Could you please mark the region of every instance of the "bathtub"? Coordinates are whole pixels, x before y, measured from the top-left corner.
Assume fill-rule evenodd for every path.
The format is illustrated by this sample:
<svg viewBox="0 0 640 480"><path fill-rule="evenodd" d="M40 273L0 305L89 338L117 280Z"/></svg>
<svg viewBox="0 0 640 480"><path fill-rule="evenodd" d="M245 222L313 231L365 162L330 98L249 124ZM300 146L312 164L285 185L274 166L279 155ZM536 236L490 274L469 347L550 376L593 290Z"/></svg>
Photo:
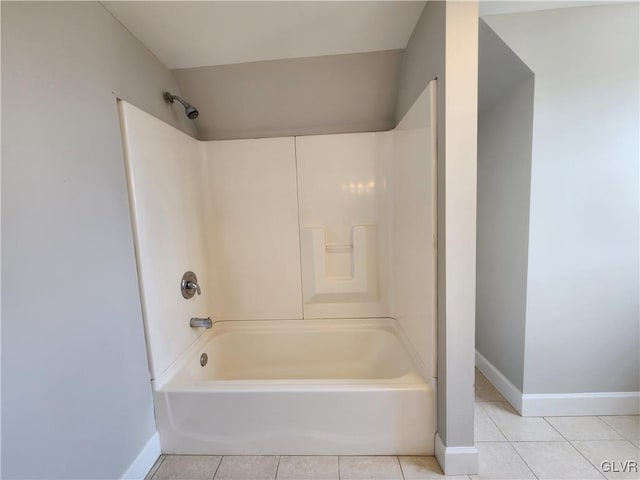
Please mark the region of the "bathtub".
<svg viewBox="0 0 640 480"><path fill-rule="evenodd" d="M436 381L423 375L419 362L395 321L387 318L372 319L224 321L217 322L188 349L160 378L153 382L157 425L163 453L185 454L368 455L400 454L433 455L436 424Z"/></svg>

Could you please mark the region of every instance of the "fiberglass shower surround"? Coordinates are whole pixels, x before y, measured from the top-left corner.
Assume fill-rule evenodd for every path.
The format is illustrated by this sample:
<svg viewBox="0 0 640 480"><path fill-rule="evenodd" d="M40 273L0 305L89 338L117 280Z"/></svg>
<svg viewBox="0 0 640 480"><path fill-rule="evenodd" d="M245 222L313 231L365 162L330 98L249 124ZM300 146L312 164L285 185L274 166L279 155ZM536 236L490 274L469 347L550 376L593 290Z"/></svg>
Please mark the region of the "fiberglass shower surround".
<svg viewBox="0 0 640 480"><path fill-rule="evenodd" d="M124 102L119 102L126 159L149 363L152 376L157 423L163 453L208 454L433 454L436 425L435 244L435 81L429 84L395 130L385 132L200 142ZM187 299L182 296L179 283L187 271L195 272L202 293ZM190 318L213 318L211 329L190 327Z"/></svg>

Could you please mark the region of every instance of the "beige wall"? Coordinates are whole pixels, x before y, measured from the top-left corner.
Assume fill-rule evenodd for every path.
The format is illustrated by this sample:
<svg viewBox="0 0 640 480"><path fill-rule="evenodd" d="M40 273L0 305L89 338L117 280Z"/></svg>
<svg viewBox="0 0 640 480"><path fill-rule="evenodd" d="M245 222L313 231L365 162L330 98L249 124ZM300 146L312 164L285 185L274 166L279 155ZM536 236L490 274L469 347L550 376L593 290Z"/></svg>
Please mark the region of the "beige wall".
<svg viewBox="0 0 640 480"><path fill-rule="evenodd" d="M96 2L2 2L2 445L2 478L120 478L156 431L146 355L116 100L117 95L186 132L193 133L193 126L176 107L163 103L162 89L179 90L170 72Z"/></svg>
<svg viewBox="0 0 640 480"><path fill-rule="evenodd" d="M196 122L201 140L215 140L390 130L395 127L394 114L401 50L384 51L279 60L173 70L188 101L199 107L200 116Z"/></svg>

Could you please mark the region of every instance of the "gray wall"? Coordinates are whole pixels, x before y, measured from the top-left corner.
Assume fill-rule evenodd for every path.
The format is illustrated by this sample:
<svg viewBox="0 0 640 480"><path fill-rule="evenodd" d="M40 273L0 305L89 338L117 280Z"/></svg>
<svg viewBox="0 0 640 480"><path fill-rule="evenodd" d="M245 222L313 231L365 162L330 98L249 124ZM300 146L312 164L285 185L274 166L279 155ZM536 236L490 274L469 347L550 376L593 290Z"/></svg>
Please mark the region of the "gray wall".
<svg viewBox="0 0 640 480"><path fill-rule="evenodd" d="M58 3L2 2L2 461L2 478L119 478L155 432L152 398L146 357L116 101L117 95L191 134L193 127L175 107L163 104L162 89L178 90L171 73L97 3Z"/></svg>
<svg viewBox="0 0 640 480"><path fill-rule="evenodd" d="M478 73L478 110L480 114L491 107L518 84L534 74L509 47L481 18L479 22Z"/></svg>
<svg viewBox="0 0 640 480"><path fill-rule="evenodd" d="M478 144L478 169L476 329L476 349L522 391L523 387L529 219L534 80L532 72L481 19L479 23L479 60L478 89L479 93Z"/></svg>
<svg viewBox="0 0 640 480"><path fill-rule="evenodd" d="M395 120L400 120L430 80L437 78L438 204L438 280L438 436L446 447L470 447L467 466L458 471L451 470L440 454L438 458L446 473L474 473L473 445L473 389L475 297L475 213L477 101L477 2L428 1L403 55Z"/></svg>
<svg viewBox="0 0 640 480"><path fill-rule="evenodd" d="M395 116L396 124L400 121L430 81L436 78L441 80L438 91L438 102L445 97L444 83L445 63L445 32L446 10L445 1L431 1L427 2L403 54L400 73L400 81L398 89ZM444 119L444 104L438 104L438 113ZM438 131L444 135L444 129ZM439 125L444 125L439 120Z"/></svg>
<svg viewBox="0 0 640 480"><path fill-rule="evenodd" d="M562 9L530 13L484 17L485 21L535 73L535 91L533 131L524 385L523 393L546 393L640 391L639 250L639 74L639 5L631 4Z"/></svg>
<svg viewBox="0 0 640 480"><path fill-rule="evenodd" d="M266 61L173 70L175 75L188 101L199 107L200 116L196 122L201 140L212 140L390 130L395 126L394 117L399 68L402 50L390 50L374 52Z"/></svg>
<svg viewBox="0 0 640 480"><path fill-rule="evenodd" d="M479 114L478 127L477 285L476 296L476 349L522 391L523 383L525 343L525 323L529 221L529 196L530 188L534 77L530 77L503 91L501 98ZM479 62L483 62L482 35ZM481 75L479 81L484 82Z"/></svg>

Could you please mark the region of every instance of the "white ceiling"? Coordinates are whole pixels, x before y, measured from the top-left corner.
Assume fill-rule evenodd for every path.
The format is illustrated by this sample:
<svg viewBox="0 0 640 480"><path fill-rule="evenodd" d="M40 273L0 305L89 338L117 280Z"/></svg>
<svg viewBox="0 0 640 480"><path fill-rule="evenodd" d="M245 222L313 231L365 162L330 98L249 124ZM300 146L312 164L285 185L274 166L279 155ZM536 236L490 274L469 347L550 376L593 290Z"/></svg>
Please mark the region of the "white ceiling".
<svg viewBox="0 0 640 480"><path fill-rule="evenodd" d="M268 60L398 49L405 48L426 2L402 1L302 1L292 2L268 1L264 2L162 1L101 2L117 19L170 69L229 64Z"/></svg>

